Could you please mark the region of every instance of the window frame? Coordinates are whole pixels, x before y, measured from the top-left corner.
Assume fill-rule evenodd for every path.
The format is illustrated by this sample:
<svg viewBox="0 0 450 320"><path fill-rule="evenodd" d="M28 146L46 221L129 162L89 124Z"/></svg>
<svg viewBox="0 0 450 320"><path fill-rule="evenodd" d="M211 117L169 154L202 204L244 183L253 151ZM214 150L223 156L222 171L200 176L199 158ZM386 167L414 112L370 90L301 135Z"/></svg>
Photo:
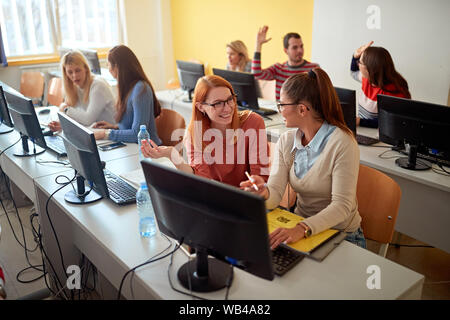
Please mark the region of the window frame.
<svg viewBox="0 0 450 320"><path fill-rule="evenodd" d="M35 64L58 63L60 62L60 57L58 51L58 47L60 47L62 43L60 33L60 28L59 19L55 18L56 23L50 23L49 27L54 34L54 38L52 44L54 52L50 53L30 55L7 56L7 61L9 66L33 65ZM117 29L118 34L119 44L121 42L122 34L121 30L120 7L120 0L116 0L118 30ZM91 47L88 49L96 50L98 54L99 59L106 59L108 52L111 47L101 47L99 48ZM53 14L59 14L59 6L58 1L54 0L55 1L50 0L48 5L52 6ZM53 17L48 17L49 21L51 21Z"/></svg>

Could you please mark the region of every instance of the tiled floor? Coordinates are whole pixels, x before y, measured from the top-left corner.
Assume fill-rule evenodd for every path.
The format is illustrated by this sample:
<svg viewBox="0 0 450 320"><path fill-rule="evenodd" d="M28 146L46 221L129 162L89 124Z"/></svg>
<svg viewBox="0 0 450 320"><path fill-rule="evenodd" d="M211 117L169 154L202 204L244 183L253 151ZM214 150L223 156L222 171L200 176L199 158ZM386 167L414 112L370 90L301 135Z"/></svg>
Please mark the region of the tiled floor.
<svg viewBox="0 0 450 320"><path fill-rule="evenodd" d="M387 258L426 276L422 294L422 299L450 299L450 254L438 249L433 248L411 247L398 247L390 246L387 254ZM45 287L43 279L27 284L20 283L16 280L16 276L19 271L29 266L26 261L23 248L17 242L13 236L4 211L1 208L0 219L1 228L0 249L0 263L3 267L5 271L6 281L6 290L8 294L8 299L14 299L25 296ZM29 219L30 211L31 207L24 207L19 210L21 219L24 224L26 240L29 247L34 248L35 244L33 240ZM14 214L10 214L10 218L19 240L23 241L18 220ZM410 245L426 245L402 234L398 243ZM31 264L38 264L42 263L38 250L29 254ZM40 275L38 271L30 270L21 275L22 280L32 279ZM374 252L378 252L379 244L368 240L368 249Z"/></svg>

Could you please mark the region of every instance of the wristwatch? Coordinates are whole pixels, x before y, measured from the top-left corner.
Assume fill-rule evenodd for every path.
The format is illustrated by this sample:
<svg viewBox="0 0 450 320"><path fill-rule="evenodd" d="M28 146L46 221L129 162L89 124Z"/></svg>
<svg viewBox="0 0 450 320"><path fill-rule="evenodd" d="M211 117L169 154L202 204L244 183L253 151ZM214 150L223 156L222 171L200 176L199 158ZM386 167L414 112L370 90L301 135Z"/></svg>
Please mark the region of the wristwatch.
<svg viewBox="0 0 450 320"><path fill-rule="evenodd" d="M107 140L109 139L109 134L110 136L111 129L106 129L105 131L105 135L104 139Z"/></svg>
<svg viewBox="0 0 450 320"><path fill-rule="evenodd" d="M307 238L311 236L312 232L311 228L307 225L304 223L299 223L304 229L305 230L304 233L304 238Z"/></svg>
<svg viewBox="0 0 450 320"><path fill-rule="evenodd" d="M63 111L66 115L69 108L67 105L63 110Z"/></svg>

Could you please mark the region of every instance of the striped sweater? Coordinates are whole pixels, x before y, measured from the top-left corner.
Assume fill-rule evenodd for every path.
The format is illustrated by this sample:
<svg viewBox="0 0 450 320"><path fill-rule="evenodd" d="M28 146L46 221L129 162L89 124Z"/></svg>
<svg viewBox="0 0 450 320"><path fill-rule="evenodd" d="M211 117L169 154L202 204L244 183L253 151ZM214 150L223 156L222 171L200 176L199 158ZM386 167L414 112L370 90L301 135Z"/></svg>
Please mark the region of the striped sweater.
<svg viewBox="0 0 450 320"><path fill-rule="evenodd" d="M377 95L380 94L404 98L408 98L392 84L388 84L383 88L375 87L369 83L369 79L362 77L357 61L359 60L352 57L351 68L351 74L354 79L362 83L362 90L358 94L357 100L358 104L358 115L360 118L360 126L378 128L378 118Z"/></svg>
<svg viewBox="0 0 450 320"><path fill-rule="evenodd" d="M301 65L297 66L290 66L287 61L282 64L281 63L277 63L265 69L261 69L261 52L255 52L254 57L252 63L252 72L256 79L263 80L276 80L276 99L279 100L280 96L280 91L283 84L289 77L295 74L303 72L307 72L312 69L319 66L318 64L309 62L305 60Z"/></svg>

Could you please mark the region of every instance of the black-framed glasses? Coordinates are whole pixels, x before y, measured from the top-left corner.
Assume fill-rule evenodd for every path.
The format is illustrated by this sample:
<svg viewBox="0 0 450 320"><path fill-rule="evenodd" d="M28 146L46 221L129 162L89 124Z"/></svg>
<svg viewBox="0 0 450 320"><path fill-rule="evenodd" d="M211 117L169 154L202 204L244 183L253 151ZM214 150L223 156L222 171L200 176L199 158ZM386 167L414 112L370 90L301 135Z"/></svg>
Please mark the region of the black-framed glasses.
<svg viewBox="0 0 450 320"><path fill-rule="evenodd" d="M217 108L224 108L226 103L227 104L230 106L234 106L234 98L237 96L234 94L233 93L230 97L225 100L221 101L219 101L212 103L203 102L202 104L205 104L210 106L216 109Z"/></svg>
<svg viewBox="0 0 450 320"><path fill-rule="evenodd" d="M284 109L285 106L294 105L298 105L298 103L282 103L278 101L276 104L279 112L281 113Z"/></svg>
<svg viewBox="0 0 450 320"><path fill-rule="evenodd" d="M282 103L278 101L276 104L279 112L281 113L284 109L285 106L294 105L298 105L303 103ZM309 112L310 110L311 109L307 106L303 104L306 108Z"/></svg>

